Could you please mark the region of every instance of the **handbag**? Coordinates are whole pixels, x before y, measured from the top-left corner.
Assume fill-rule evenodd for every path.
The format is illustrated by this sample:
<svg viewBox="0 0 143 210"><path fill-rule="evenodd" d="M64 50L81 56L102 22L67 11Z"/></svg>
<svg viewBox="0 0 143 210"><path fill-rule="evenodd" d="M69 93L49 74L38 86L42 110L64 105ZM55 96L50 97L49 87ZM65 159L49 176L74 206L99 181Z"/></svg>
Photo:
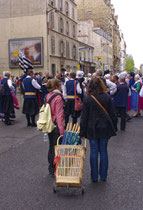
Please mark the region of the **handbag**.
<svg viewBox="0 0 143 210"><path fill-rule="evenodd" d="M106 114L106 116L107 116L112 127L115 135L116 135L117 127L117 122L119 121L117 121L113 123L108 112L107 111L102 105L96 98L96 96L95 98L92 94L91 97L95 100L93 101L97 101L96 102L102 109ZM113 126L113 124L114 124L114 125Z"/></svg>
<svg viewBox="0 0 143 210"><path fill-rule="evenodd" d="M77 111L81 111L83 107L83 105L80 97L77 96L76 91L76 81L74 81L74 85L75 99L75 103L74 110Z"/></svg>

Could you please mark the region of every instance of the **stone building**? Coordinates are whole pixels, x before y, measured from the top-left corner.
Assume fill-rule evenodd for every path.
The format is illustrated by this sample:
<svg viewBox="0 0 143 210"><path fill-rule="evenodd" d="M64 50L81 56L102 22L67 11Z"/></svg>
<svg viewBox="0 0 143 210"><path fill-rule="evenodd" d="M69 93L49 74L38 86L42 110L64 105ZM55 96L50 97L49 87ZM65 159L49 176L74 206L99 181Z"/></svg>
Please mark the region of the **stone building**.
<svg viewBox="0 0 143 210"><path fill-rule="evenodd" d="M41 51L41 63L35 67L35 71L44 71L47 69L53 74L63 66L68 69L76 69L78 62L78 53L77 28L77 6L74 0L30 0L27 2L24 0L9 0L1 2L0 9L0 45L1 49L0 54L0 75L4 71L9 70L16 75L20 74L21 70L15 66L11 69L9 65L10 58L15 59L17 56L17 51L20 46L23 51L25 46L21 43L28 43L29 39L37 38L41 38L43 42L40 47ZM17 50L11 52L11 46L9 40L13 41L12 49L17 45L17 39L21 45L21 47L19 43ZM33 45L37 41L34 39L28 47L31 53L34 49ZM34 58L36 64L36 59Z"/></svg>
<svg viewBox="0 0 143 210"><path fill-rule="evenodd" d="M143 77L143 64L141 64L140 67L140 71Z"/></svg>
<svg viewBox="0 0 143 210"><path fill-rule="evenodd" d="M53 11L49 13L49 27L48 38L50 50L48 50L49 56L49 63L51 66L51 70L54 75L55 71L59 71L61 67L65 67L67 71L74 71L77 69L78 61L78 52L79 44L77 40L77 6L74 0L51 0L49 3L49 12L52 8L56 8L59 10L56 12Z"/></svg>
<svg viewBox="0 0 143 210"><path fill-rule="evenodd" d="M93 73L95 72L96 62L95 64L93 56L94 48L94 47L88 44L87 44L84 42L79 41L79 69L83 71L84 71L85 74L89 73Z"/></svg>
<svg viewBox="0 0 143 210"><path fill-rule="evenodd" d="M121 41L120 42L120 71L125 71L126 67L126 43L124 39L124 36L122 32L120 32Z"/></svg>
<svg viewBox="0 0 143 210"><path fill-rule="evenodd" d="M100 28L108 34L111 35L110 20L110 15L111 11L110 4L110 0L78 0L77 8L78 10L78 20L87 20L92 19L94 22L94 27L98 28L98 27Z"/></svg>
<svg viewBox="0 0 143 210"><path fill-rule="evenodd" d="M120 35L119 26L117 22L118 18L119 17L114 15L112 19L113 24L112 25L113 31L112 29L113 36L112 34L113 49L113 67L114 71L116 71L120 70L120 40L121 42Z"/></svg>
<svg viewBox="0 0 143 210"><path fill-rule="evenodd" d="M87 73L90 72L95 72L96 62L95 64L94 55L94 46L95 48L92 38L93 40L93 21L78 21L78 32L79 48L79 62L81 69L82 70Z"/></svg>
<svg viewBox="0 0 143 210"><path fill-rule="evenodd" d="M113 59L112 50L112 40L110 36L101 29L99 28L94 28L94 22L93 20L90 20L86 21L78 21L78 39L82 42L87 44L91 46L93 46L93 62L96 63L96 69L100 69L105 70L113 68L113 64L112 57ZM100 63L102 65L99 65L99 61Z"/></svg>
<svg viewBox="0 0 143 210"><path fill-rule="evenodd" d="M115 16L115 10L112 5L110 0L78 0L78 6L77 4L78 12L78 19L79 21L86 20L90 20L90 19L94 21L94 28L98 28L112 38L112 46L113 44L112 51L112 56L113 64L111 68L111 70L119 70L120 64L120 36L119 27L117 22L118 18L119 17ZM106 45L109 46L106 44L104 44L104 49Z"/></svg>

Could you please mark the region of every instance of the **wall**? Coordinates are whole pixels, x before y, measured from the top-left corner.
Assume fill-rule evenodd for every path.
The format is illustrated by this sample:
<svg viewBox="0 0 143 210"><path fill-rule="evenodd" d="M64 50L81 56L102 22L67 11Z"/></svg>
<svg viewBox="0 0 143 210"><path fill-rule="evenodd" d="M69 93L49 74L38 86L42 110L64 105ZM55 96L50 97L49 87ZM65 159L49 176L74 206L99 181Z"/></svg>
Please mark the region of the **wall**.
<svg viewBox="0 0 143 210"><path fill-rule="evenodd" d="M110 30L110 14L111 12L110 7L105 4L104 0L78 0L78 20L87 20L92 19L94 22L94 27L99 27L103 29L104 31L110 35L111 31Z"/></svg>
<svg viewBox="0 0 143 210"><path fill-rule="evenodd" d="M46 69L47 63L47 50L46 45L47 47L46 38L46 15L36 15L32 16L27 16L8 18L4 18L0 19L0 49L1 47L0 54L0 73L1 75L3 71L11 70L11 72L17 75L18 73L19 75L19 69L9 69L9 64L8 45L8 40L11 39L19 38L38 37L43 37L44 39L44 44L43 42L44 48L44 68L35 68L35 72L37 69L37 71L41 70Z"/></svg>
<svg viewBox="0 0 143 210"><path fill-rule="evenodd" d="M47 28L46 21L46 16L47 0L27 0L29 1L21 0L0 0L0 49L1 47L0 54L0 74L2 74L2 72L7 70L11 70L11 72L15 74L19 74L19 69L9 69L9 65L8 44L8 40L11 39L19 38L38 37L43 37L44 39L44 68L35 68L35 71L43 70L47 68L47 49L46 30L47 32L46 26Z"/></svg>
<svg viewBox="0 0 143 210"><path fill-rule="evenodd" d="M16 17L29 16L34 15L45 14L46 4L47 4L47 0L27 0L29 1L23 0L0 0L0 18L11 18Z"/></svg>

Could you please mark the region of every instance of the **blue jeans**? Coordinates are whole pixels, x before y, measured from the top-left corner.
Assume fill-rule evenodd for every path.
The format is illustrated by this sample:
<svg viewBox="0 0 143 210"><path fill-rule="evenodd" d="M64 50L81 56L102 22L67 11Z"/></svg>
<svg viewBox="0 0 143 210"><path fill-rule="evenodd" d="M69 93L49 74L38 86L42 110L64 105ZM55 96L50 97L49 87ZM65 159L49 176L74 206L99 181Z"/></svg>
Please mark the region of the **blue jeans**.
<svg viewBox="0 0 143 210"><path fill-rule="evenodd" d="M108 153L107 151L108 139L104 138L105 139L100 139L90 140L90 157L91 173L91 178L93 181L97 181L98 179L98 173L100 174L100 176L101 180L105 180L107 179L108 165ZM98 171L98 152L100 155L100 167L99 172Z"/></svg>

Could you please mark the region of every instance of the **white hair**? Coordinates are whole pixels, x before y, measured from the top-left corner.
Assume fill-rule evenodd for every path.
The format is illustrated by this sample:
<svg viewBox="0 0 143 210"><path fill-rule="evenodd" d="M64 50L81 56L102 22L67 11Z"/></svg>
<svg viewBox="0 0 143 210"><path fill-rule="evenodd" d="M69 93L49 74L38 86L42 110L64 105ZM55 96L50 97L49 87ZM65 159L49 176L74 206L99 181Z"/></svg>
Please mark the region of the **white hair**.
<svg viewBox="0 0 143 210"><path fill-rule="evenodd" d="M135 77L136 78L140 79L140 75L138 74L136 74Z"/></svg>

